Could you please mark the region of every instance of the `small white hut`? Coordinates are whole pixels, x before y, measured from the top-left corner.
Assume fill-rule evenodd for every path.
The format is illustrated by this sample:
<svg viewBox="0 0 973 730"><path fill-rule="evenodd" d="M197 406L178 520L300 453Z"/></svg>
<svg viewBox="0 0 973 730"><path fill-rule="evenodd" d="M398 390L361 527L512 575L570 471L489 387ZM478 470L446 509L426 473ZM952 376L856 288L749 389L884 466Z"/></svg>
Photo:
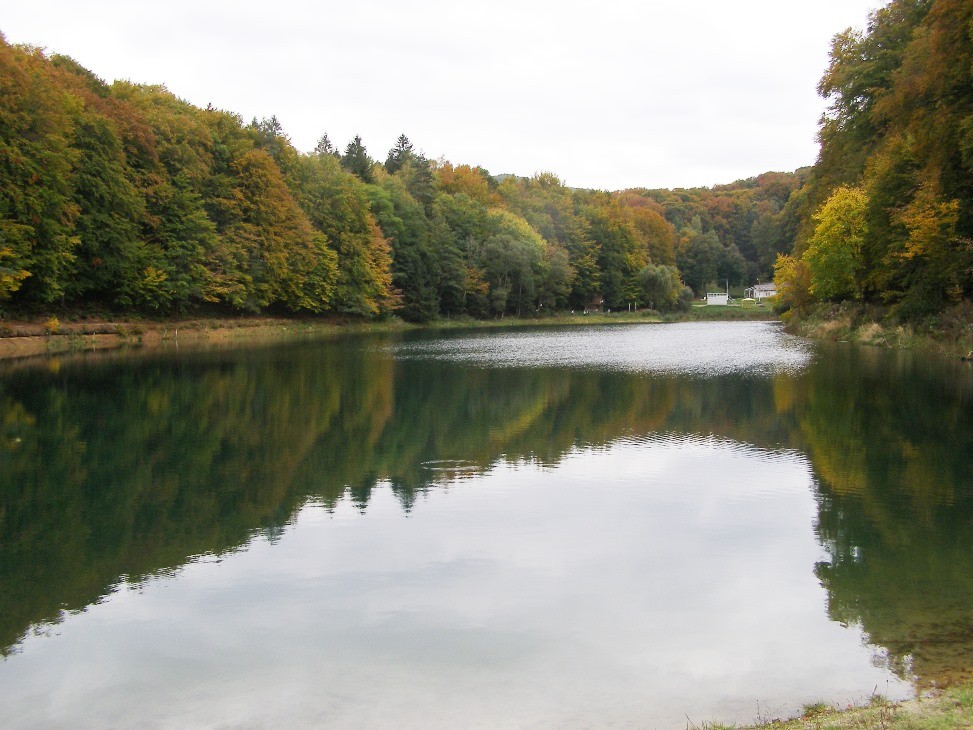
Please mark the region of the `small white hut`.
<svg viewBox="0 0 973 730"><path fill-rule="evenodd" d="M726 306L729 300L729 296L727 292L709 292L706 296L706 301L707 305L721 305Z"/></svg>
<svg viewBox="0 0 973 730"><path fill-rule="evenodd" d="M769 283L757 284L745 290L745 296L753 299L759 302L765 299L775 297L777 293L775 283Z"/></svg>

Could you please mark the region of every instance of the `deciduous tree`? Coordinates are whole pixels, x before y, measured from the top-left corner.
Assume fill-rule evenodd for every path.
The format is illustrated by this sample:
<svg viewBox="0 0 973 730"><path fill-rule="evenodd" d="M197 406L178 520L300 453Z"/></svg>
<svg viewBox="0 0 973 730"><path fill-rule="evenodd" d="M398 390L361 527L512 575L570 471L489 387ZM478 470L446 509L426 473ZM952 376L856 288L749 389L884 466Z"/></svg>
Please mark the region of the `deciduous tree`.
<svg viewBox="0 0 973 730"><path fill-rule="evenodd" d="M867 197L861 188L839 187L814 217L816 226L803 257L809 267L811 279L810 292L819 299L861 298L863 289L862 248L867 230L866 217Z"/></svg>

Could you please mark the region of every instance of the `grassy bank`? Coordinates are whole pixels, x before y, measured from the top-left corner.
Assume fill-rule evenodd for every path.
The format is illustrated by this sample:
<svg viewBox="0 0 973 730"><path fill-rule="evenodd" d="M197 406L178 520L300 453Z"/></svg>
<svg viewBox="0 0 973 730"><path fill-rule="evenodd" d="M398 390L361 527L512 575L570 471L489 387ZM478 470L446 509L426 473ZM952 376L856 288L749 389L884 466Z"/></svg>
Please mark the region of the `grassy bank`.
<svg viewBox="0 0 973 730"><path fill-rule="evenodd" d="M73 313L0 320L0 360L134 347L145 348L180 346L232 344L236 342L268 342L306 337L313 338L352 333L405 331L418 328L438 330L563 325L589 325L710 320L763 320L776 318L769 310L732 307L694 307L690 311L663 315L651 311L604 313L556 313L539 317L508 317L485 320L462 318L438 320L421 325L411 324L395 318L377 321L358 320L349 318L204 317L175 319L117 318L101 314Z"/></svg>
<svg viewBox="0 0 973 730"><path fill-rule="evenodd" d="M819 703L806 705L800 717L787 720L774 719L747 726L740 726L704 723L698 726L690 722L686 727L698 730L751 730L757 728L776 728L782 730L863 730L867 729L894 730L952 730L958 728L973 728L973 685L959 685L932 695L898 703L875 697L865 705L841 708Z"/></svg>
<svg viewBox="0 0 973 730"><path fill-rule="evenodd" d="M733 305L726 306L714 305L693 305L689 311L665 315L665 321L777 321L779 318L771 308L763 305L748 307Z"/></svg>
<svg viewBox="0 0 973 730"><path fill-rule="evenodd" d="M693 306L688 311L672 312L661 314L652 310L608 312L591 312L585 313L562 312L540 317L507 317L498 319L480 320L469 318L439 320L425 324L424 328L434 329L474 327L478 328L565 325L586 325L636 323L666 323L692 321L775 321L779 318L768 308L744 308L736 306Z"/></svg>
<svg viewBox="0 0 973 730"><path fill-rule="evenodd" d="M823 306L804 314L788 313L785 317L787 332L817 339L853 342L890 348L915 349L956 357L965 356L973 350L973 303L963 303L936 315L912 322L904 323L891 320L883 308L846 304Z"/></svg>

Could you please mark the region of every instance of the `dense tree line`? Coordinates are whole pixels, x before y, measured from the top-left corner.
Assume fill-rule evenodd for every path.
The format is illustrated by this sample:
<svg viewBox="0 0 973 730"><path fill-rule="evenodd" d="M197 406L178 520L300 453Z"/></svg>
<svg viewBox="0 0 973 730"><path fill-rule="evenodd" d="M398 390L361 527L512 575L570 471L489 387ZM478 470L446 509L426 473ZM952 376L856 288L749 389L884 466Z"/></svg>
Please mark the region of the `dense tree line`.
<svg viewBox="0 0 973 730"><path fill-rule="evenodd" d="M297 154L274 119L247 125L231 113L193 107L161 88L118 82L108 86L72 60L2 43L0 47L0 278L0 297L25 304L98 304L113 307L178 312L207 303L234 310L345 311L372 314L382 311L390 301L388 246L369 209L364 187L326 154Z"/></svg>
<svg viewBox="0 0 973 730"><path fill-rule="evenodd" d="M734 287L771 279L776 256L791 251L800 224L802 189L811 171L807 168L793 173L768 172L756 177L710 188L664 190L629 190L620 195L627 204L653 205L675 230L674 260L685 282L696 292L701 292L714 281Z"/></svg>
<svg viewBox="0 0 973 730"><path fill-rule="evenodd" d="M740 288L775 276L784 308L844 299L889 305L900 318L921 316L971 297L973 283L973 8L960 0L896 0L873 14L866 32L848 30L834 37L830 65L818 88L831 104L820 125L820 156L815 166L792 173L771 173L711 188L606 192L568 188L551 172L529 178L490 175L484 168L428 159L402 134L383 161L373 159L359 135L339 150L325 133L313 152L296 151L276 117L247 123L230 112L187 104L162 87L102 81L70 58L0 42L0 302L13 309L93 306L177 314L202 308L247 312L307 312L372 317L394 314L417 322L441 317L525 315L560 309L680 308L712 286Z"/></svg>
<svg viewBox="0 0 973 730"><path fill-rule="evenodd" d="M339 151L326 133L311 153L296 151L276 117L245 123L238 115L212 108L198 109L161 87L122 82L107 84L70 58L4 42L0 36L0 300L10 307L93 306L177 314L200 309L331 313L370 317L395 313L414 321L446 316L489 317L563 309L678 308L716 279L738 284L759 275L769 276L774 253L790 246L782 237L788 193L797 187L797 175L772 174L715 190L605 192L567 188L554 174L493 177L483 168L429 160L402 134L383 162L373 160L360 136Z"/></svg>
<svg viewBox="0 0 973 730"><path fill-rule="evenodd" d="M973 5L963 0L895 0L872 14L866 31L847 30L833 37L829 66L818 88L831 104L820 125L821 154L795 204L801 211L794 252L778 261L776 277L787 307L802 308L815 301L851 301L885 305L900 320L930 315L971 297L973 287Z"/></svg>

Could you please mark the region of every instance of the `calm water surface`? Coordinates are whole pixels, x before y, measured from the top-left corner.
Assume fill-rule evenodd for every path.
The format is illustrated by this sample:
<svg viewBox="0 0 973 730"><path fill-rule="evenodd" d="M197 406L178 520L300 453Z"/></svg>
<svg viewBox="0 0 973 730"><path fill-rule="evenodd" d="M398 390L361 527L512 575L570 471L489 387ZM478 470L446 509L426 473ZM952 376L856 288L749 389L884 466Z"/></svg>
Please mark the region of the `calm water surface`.
<svg viewBox="0 0 973 730"><path fill-rule="evenodd" d="M893 697L966 676L973 664L973 370L961 364L848 346L814 348L765 323L702 323L352 338L239 351L154 354L47 363L0 374L0 700L4 727L272 727L302 725L341 727L685 727L691 721L743 722L792 713L804 703L860 701L876 690Z"/></svg>

